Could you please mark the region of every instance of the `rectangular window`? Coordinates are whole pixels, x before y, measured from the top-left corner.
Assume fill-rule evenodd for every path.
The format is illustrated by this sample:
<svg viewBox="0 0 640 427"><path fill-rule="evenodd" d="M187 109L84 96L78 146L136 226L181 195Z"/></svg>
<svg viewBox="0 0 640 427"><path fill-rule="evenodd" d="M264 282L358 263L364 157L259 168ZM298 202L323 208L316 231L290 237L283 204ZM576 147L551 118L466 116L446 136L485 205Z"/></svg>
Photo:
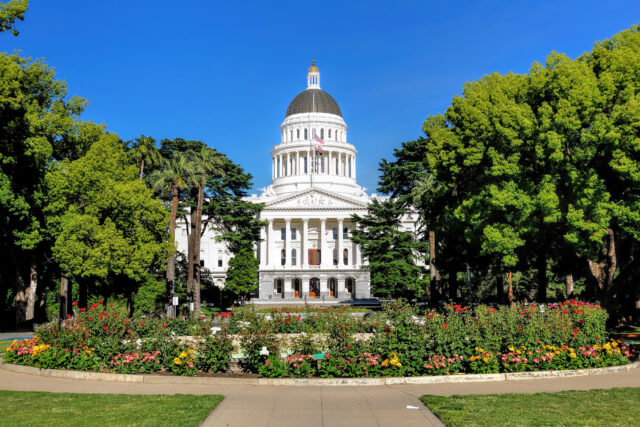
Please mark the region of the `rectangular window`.
<svg viewBox="0 0 640 427"><path fill-rule="evenodd" d="M331 138L331 134L332 130L330 128L328 131L328 138L330 139Z"/></svg>
<svg viewBox="0 0 640 427"><path fill-rule="evenodd" d="M338 175L339 173L339 160L337 157L335 160L335 174Z"/></svg>
<svg viewBox="0 0 640 427"><path fill-rule="evenodd" d="M223 266L223 262L222 259L219 258L218 261L218 267L222 267Z"/></svg>
<svg viewBox="0 0 640 427"><path fill-rule="evenodd" d="M351 162L348 162L348 176L351 177Z"/></svg>
<svg viewBox="0 0 640 427"><path fill-rule="evenodd" d="M320 129L320 138L323 139L324 139L324 129L322 129L324 128Z"/></svg>
<svg viewBox="0 0 640 427"><path fill-rule="evenodd" d="M308 172L308 160L307 156L304 156L304 174L307 174Z"/></svg>
<svg viewBox="0 0 640 427"><path fill-rule="evenodd" d="M349 231L348 227L344 227L343 232L343 239L348 239L349 237Z"/></svg>
<svg viewBox="0 0 640 427"><path fill-rule="evenodd" d="M281 240L286 240L286 228L281 228Z"/></svg>
<svg viewBox="0 0 640 427"><path fill-rule="evenodd" d="M324 164L325 166L324 162L324 158L322 157L320 157L320 163L321 173L324 173L325 169Z"/></svg>
<svg viewBox="0 0 640 427"><path fill-rule="evenodd" d="M333 240L338 240L338 227L334 227L332 228L333 236Z"/></svg>
<svg viewBox="0 0 640 427"><path fill-rule="evenodd" d="M296 249L292 249L291 256L291 263L294 267L297 263L297 253Z"/></svg>
<svg viewBox="0 0 640 427"><path fill-rule="evenodd" d="M291 240L296 240L297 238L297 231L295 227L292 227L291 230Z"/></svg>

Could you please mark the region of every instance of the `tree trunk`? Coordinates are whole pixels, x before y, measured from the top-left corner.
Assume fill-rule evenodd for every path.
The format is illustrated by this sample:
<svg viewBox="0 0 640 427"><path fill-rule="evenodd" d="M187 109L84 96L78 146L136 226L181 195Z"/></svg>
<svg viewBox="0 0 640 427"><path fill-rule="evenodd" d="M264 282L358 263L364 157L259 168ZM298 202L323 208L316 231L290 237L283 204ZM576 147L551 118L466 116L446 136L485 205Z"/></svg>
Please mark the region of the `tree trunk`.
<svg viewBox="0 0 640 427"><path fill-rule="evenodd" d="M537 266L538 272L537 270L538 279L537 277L538 285L538 294L537 296L538 302L546 302L547 298L547 283L548 285L547 276L547 260L546 253L542 252L538 255Z"/></svg>
<svg viewBox="0 0 640 427"><path fill-rule="evenodd" d="M617 260L615 246L615 240L613 230L609 228L603 242L602 253L603 259L599 262L588 260L588 263L590 271L597 283L596 296L602 300L611 287L617 266Z"/></svg>
<svg viewBox="0 0 640 427"><path fill-rule="evenodd" d="M201 304L200 295L200 277L201 273L200 258L200 252L202 232L202 216L204 193L204 187L200 186L198 190L198 198L196 212L196 222L194 232L194 272L192 289L194 294L194 311L198 314L200 311Z"/></svg>
<svg viewBox="0 0 640 427"><path fill-rule="evenodd" d="M193 285L193 280L195 273L195 268L194 264L195 256L195 237L196 233L195 230L197 219L196 221L197 212L196 208L192 207L188 227L190 230L188 236L187 265L187 293L189 302L194 302L193 293L194 290Z"/></svg>
<svg viewBox="0 0 640 427"><path fill-rule="evenodd" d="M144 166L144 158L142 158L141 161L140 173L139 177L140 175L140 180L144 179L143 178Z"/></svg>
<svg viewBox="0 0 640 427"><path fill-rule="evenodd" d="M568 299L572 298L574 290L574 285L573 274L569 272L566 276L566 298Z"/></svg>
<svg viewBox="0 0 640 427"><path fill-rule="evenodd" d="M36 259L35 254L31 261L30 267L29 280L29 286L26 292L26 310L25 321L32 321L35 316L35 310L36 296L38 281L38 276Z"/></svg>
<svg viewBox="0 0 640 427"><path fill-rule="evenodd" d="M175 245L175 234L176 222L179 198L179 193L177 183L174 182L172 190L172 197L171 212L169 228L169 238L171 245ZM168 283L172 283L175 279L175 256L172 254L169 258L167 264L167 273L166 275Z"/></svg>
<svg viewBox="0 0 640 427"><path fill-rule="evenodd" d="M60 319L66 319L68 314L71 314L71 287L67 278L63 275L61 275L60 284Z"/></svg>
<svg viewBox="0 0 640 427"><path fill-rule="evenodd" d="M430 295L430 298L432 305L436 305L439 298L439 293L440 275L438 270L436 266L436 244L435 233L433 230L429 230L429 258L430 280L430 289L427 290Z"/></svg>
<svg viewBox="0 0 640 427"><path fill-rule="evenodd" d="M508 287L507 300L509 305L513 305L514 303L513 291L512 276L512 272L510 271L508 272L507 273L507 279Z"/></svg>

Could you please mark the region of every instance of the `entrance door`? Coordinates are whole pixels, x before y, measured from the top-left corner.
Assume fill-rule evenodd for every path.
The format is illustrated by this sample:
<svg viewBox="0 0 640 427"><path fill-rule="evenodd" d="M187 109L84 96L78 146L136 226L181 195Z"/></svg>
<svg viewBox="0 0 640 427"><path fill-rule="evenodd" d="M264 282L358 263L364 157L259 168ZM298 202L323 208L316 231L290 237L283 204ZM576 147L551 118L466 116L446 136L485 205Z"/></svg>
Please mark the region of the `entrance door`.
<svg viewBox="0 0 640 427"><path fill-rule="evenodd" d="M321 250L311 249L308 251L308 255L309 265L320 265L321 261Z"/></svg>
<svg viewBox="0 0 640 427"><path fill-rule="evenodd" d="M354 279L350 278L349 277L346 281L346 289L347 293L349 293L352 299L355 298L355 284Z"/></svg>
<svg viewBox="0 0 640 427"><path fill-rule="evenodd" d="M309 284L309 297L319 297L320 293L320 280L317 278L311 278Z"/></svg>
<svg viewBox="0 0 640 427"><path fill-rule="evenodd" d="M331 298L335 298L336 296L336 279L332 279L329 279L329 295Z"/></svg>
<svg viewBox="0 0 640 427"><path fill-rule="evenodd" d="M294 297L296 298L300 298L301 292L300 280L298 279L294 279Z"/></svg>

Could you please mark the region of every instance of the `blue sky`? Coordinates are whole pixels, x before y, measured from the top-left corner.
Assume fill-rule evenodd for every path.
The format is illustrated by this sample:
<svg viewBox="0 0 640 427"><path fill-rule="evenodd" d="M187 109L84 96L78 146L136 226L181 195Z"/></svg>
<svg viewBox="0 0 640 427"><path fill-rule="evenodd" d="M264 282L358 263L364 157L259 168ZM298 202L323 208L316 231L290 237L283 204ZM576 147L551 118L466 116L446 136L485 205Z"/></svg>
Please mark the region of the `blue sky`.
<svg viewBox="0 0 640 427"><path fill-rule="evenodd" d="M102 123L125 140L144 134L158 139L179 137L200 140L226 154L254 176L255 189L270 185L270 148L279 142L279 128L289 101L306 87L306 71L314 57L320 70L322 87L338 101L349 128L349 141L358 148L358 182L375 193L378 175L377 166L381 158L389 158L401 142L420 137L423 120L429 115L443 112L466 81L474 81L491 72L526 72L534 61L542 62L552 49L575 57L590 49L594 43L640 22L640 1L398 1L394 2L362 1L179 1L114 0L102 2L32 0L25 22L19 22L20 37L1 34L0 49L46 60L68 84L70 94L87 98L91 102L83 118Z"/></svg>

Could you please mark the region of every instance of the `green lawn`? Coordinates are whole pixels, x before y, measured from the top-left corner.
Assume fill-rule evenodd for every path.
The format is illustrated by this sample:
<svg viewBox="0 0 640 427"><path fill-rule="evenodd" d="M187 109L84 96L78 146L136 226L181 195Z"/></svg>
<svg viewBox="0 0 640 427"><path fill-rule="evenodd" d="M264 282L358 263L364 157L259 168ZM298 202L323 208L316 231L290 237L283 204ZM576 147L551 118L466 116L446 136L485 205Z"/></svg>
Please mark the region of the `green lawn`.
<svg viewBox="0 0 640 427"><path fill-rule="evenodd" d="M448 397L427 395L420 397L426 406L448 426L530 426L587 425L626 426L639 425L640 415L640 388L618 388L607 390L575 391L531 394L506 394L454 396Z"/></svg>
<svg viewBox="0 0 640 427"><path fill-rule="evenodd" d="M0 391L0 426L69 425L150 426L167 425L198 426L223 399L222 395L135 395L113 394L90 394Z"/></svg>

